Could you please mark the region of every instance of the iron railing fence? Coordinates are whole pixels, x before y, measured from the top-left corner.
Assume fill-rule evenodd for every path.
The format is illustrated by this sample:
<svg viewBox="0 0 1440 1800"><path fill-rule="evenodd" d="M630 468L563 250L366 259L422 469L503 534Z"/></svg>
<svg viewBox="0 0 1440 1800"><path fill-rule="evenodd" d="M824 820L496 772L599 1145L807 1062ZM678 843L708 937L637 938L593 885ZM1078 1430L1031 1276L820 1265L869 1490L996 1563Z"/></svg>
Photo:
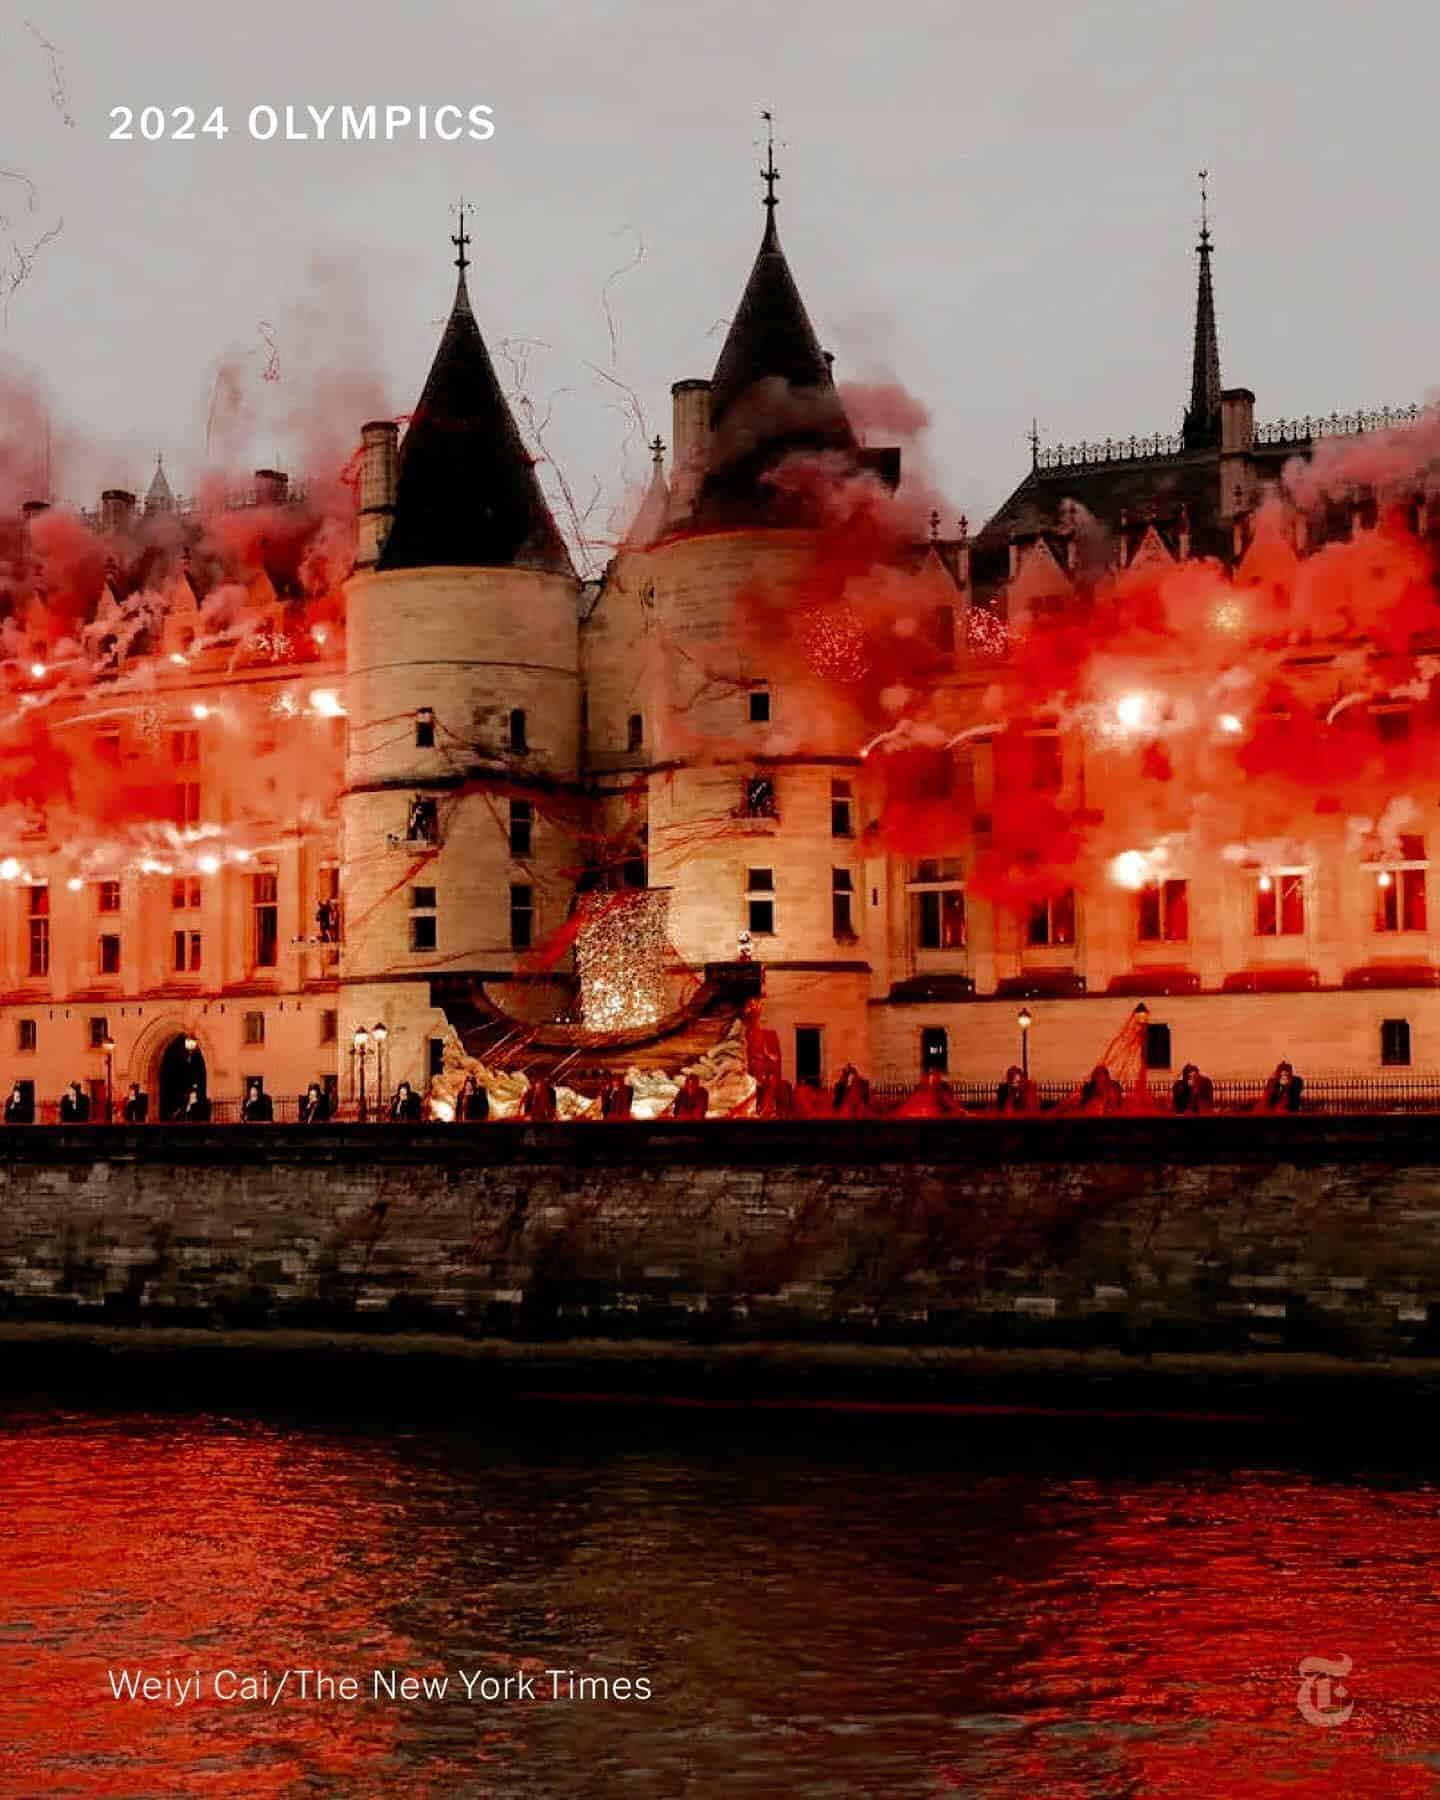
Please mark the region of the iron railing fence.
<svg viewBox="0 0 1440 1800"><path fill-rule="evenodd" d="M1304 1076L1300 1108L1304 1114L1324 1115L1440 1113L1440 1074ZM1265 1077L1214 1078L1212 1082L1215 1111L1241 1113L1254 1109L1267 1083ZM953 1098L971 1112L995 1111L998 1081L947 1080ZM879 1113L892 1110L916 1089L917 1081L886 1078L871 1083L872 1104ZM1041 1110L1051 1109L1076 1096L1084 1077L1066 1081L1036 1081ZM1174 1073L1152 1070L1149 1079L1151 1094L1162 1109L1169 1107Z"/></svg>
<svg viewBox="0 0 1440 1800"><path fill-rule="evenodd" d="M1440 1072L1408 1075L1347 1075L1305 1076L1300 1112L1323 1116L1440 1113ZM1266 1084L1263 1077L1213 1078L1214 1108L1219 1113L1242 1113L1254 1109ZM952 1101L973 1114L995 1112L998 1082L945 1078ZM917 1089L917 1080L887 1075L870 1083L872 1109L882 1116L898 1108ZM1083 1078L1068 1080L1043 1080L1034 1082L1042 1111L1052 1110L1077 1097ZM241 1097L211 1098L211 1124L240 1124ZM271 1095L275 1124L298 1124L301 1096ZM1173 1075L1155 1070L1149 1078L1150 1092L1161 1111L1170 1108ZM588 1070L563 1073L561 1082L587 1092L598 1088L598 1072ZM59 1099L36 1102L36 1124L59 1124ZM332 1124L359 1124L357 1101L341 1101L331 1119ZM365 1123L388 1123L388 1100L383 1106L370 1099ZM105 1123L104 1101L92 1105L90 1123ZM114 1096L114 1123L122 1122L123 1093ZM184 1123L154 1116L153 1111L146 1124ZM820 1091L828 1098L829 1084Z"/></svg>

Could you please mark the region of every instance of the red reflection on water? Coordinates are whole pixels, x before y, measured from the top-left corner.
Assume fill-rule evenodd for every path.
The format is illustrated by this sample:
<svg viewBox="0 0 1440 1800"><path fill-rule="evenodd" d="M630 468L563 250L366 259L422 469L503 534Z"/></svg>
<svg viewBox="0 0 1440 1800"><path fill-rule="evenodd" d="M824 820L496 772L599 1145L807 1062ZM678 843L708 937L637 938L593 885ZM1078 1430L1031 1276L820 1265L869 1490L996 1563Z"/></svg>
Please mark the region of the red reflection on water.
<svg viewBox="0 0 1440 1800"><path fill-rule="evenodd" d="M7 1747L4 1794L81 1796L242 1792L254 1800L296 1792L302 1779L344 1782L394 1748L394 1714L371 1705L277 1706L218 1701L208 1690L220 1667L243 1672L323 1665L351 1672L363 1645L365 1664L411 1666L405 1640L376 1629L385 1596L343 1579L345 1563L372 1571L384 1565L382 1513L357 1500L325 1445L296 1445L263 1430L175 1431L157 1423L120 1438L52 1430L0 1436L0 1489L6 1498L5 1629L0 1641L0 1690ZM205 1697L179 1706L112 1699L107 1670L205 1675Z"/></svg>
<svg viewBox="0 0 1440 1800"><path fill-rule="evenodd" d="M999 1761L994 1791L1075 1800L1113 1792L1158 1800L1200 1794L1230 1800L1272 1791L1313 1800L1384 1793L1399 1800L1435 1795L1440 1737L1440 1643L1437 1638L1435 1495L1260 1475L1189 1480L1094 1491L1095 1515L1043 1574L1031 1575L1015 1595L1019 1613L1000 1605L995 1626L976 1630L976 1649L995 1631L1008 1641L992 1644L1001 1661L1020 1649L1012 1675L1027 1730ZM1346 1698L1355 1704L1347 1722L1320 1726L1302 1717L1300 1662L1315 1656L1351 1659ZM959 1762L940 1764L939 1785L970 1785L976 1770ZM1065 1484L1068 1503L1084 1497L1084 1484Z"/></svg>

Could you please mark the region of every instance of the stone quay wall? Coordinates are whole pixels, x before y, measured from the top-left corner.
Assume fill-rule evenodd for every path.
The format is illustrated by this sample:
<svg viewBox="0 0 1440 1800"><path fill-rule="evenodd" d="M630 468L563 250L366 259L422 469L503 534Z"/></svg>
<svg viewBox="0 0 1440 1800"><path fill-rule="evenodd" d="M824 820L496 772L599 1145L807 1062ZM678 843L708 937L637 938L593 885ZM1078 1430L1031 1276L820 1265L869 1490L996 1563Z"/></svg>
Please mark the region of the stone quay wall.
<svg viewBox="0 0 1440 1800"><path fill-rule="evenodd" d="M917 1121L344 1128L8 1128L0 1138L0 1325L60 1320L96 1325L435 1334L526 1342L579 1338L690 1343L825 1343L1219 1353L1314 1352L1360 1358L1440 1355L1440 1118L1216 1119L1187 1120Z"/></svg>

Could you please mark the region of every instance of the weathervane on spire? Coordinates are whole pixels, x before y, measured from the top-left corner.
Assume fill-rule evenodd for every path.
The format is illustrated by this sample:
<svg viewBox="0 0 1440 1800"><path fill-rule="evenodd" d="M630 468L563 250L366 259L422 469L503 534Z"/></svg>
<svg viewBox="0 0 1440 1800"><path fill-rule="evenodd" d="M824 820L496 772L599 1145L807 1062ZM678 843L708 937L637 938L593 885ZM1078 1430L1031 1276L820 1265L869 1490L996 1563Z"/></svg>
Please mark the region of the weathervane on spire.
<svg viewBox="0 0 1440 1800"><path fill-rule="evenodd" d="M665 444L658 433L649 446L654 464L658 466L662 462Z"/></svg>
<svg viewBox="0 0 1440 1800"><path fill-rule="evenodd" d="M1038 419L1032 415L1031 429L1025 436L1031 447L1032 455L1032 468L1039 468L1040 435L1038 429Z"/></svg>
<svg viewBox="0 0 1440 1800"><path fill-rule="evenodd" d="M1208 245L1210 238L1208 226L1208 169L1201 169L1198 173L1201 191L1202 210L1201 225L1201 235L1202 245Z"/></svg>
<svg viewBox="0 0 1440 1800"><path fill-rule="evenodd" d="M467 205L462 194L457 205L451 209L457 216L459 229L457 234L451 234L451 241L457 250L455 264L462 277L469 264L465 249L472 240L465 229L465 217L467 213L473 213L473 207Z"/></svg>
<svg viewBox="0 0 1440 1800"><path fill-rule="evenodd" d="M775 185L781 177L774 163L774 146L773 113L768 110L762 110L761 115L767 126L767 164L761 169L762 177L766 184L767 192L763 203L773 220L774 209L778 203L775 191Z"/></svg>

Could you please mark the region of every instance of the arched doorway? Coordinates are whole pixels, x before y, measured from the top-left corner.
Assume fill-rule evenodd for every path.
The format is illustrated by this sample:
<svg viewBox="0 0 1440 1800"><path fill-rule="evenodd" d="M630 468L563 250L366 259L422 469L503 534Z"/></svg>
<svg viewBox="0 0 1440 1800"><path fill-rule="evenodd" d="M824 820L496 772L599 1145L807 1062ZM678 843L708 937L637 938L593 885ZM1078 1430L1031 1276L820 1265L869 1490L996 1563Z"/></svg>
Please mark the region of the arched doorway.
<svg viewBox="0 0 1440 1800"><path fill-rule="evenodd" d="M191 1087L198 1087L202 1098L207 1094L207 1075L204 1057L195 1038L180 1034L171 1040L160 1058L157 1074L157 1103L154 1116L162 1121L173 1119L184 1107Z"/></svg>

